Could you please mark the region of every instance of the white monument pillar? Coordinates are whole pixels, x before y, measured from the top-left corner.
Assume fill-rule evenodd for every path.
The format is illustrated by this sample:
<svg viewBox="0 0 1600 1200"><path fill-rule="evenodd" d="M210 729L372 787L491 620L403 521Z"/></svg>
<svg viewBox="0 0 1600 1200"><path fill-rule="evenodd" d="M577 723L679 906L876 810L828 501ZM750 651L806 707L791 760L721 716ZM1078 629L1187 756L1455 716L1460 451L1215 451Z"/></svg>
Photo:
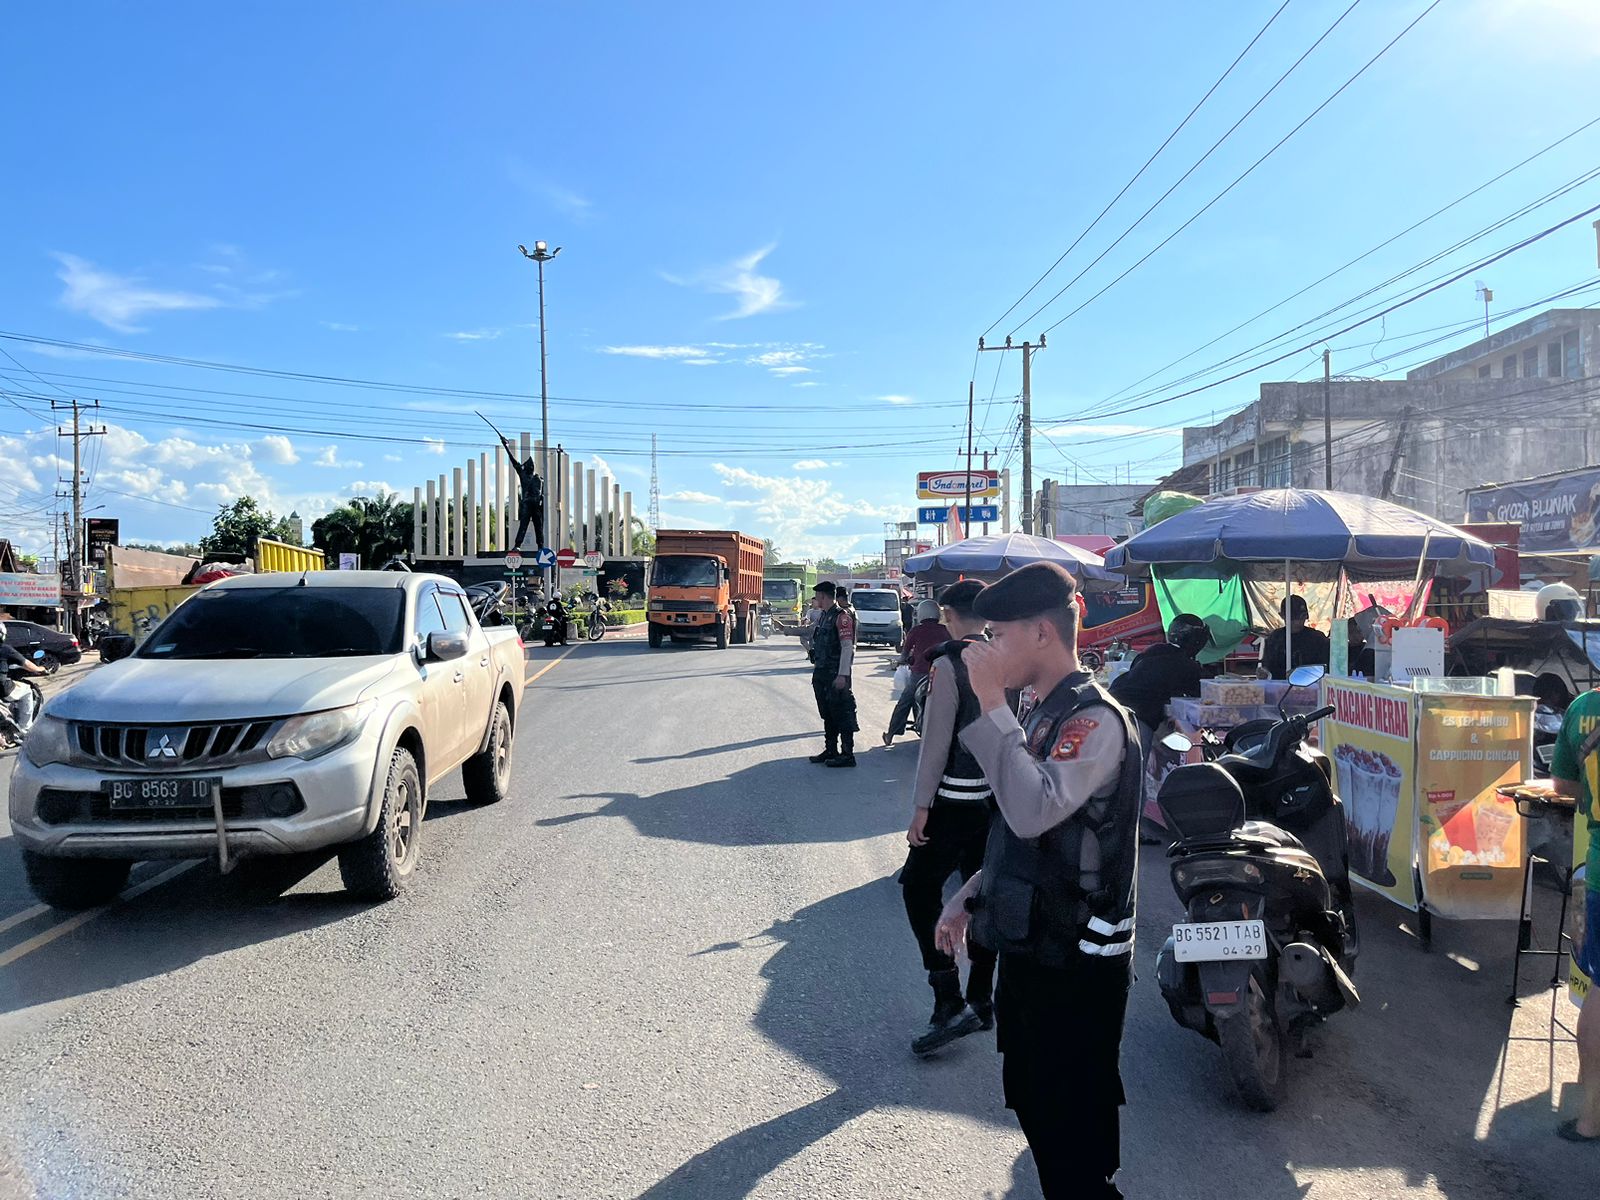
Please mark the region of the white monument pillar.
<svg viewBox="0 0 1600 1200"><path fill-rule="evenodd" d="M458 466L452 469L451 527L449 531L449 544L448 555L452 558L462 557L464 551L464 522L465 510L463 492L463 470Z"/></svg>
<svg viewBox="0 0 1600 1200"><path fill-rule="evenodd" d="M467 517L464 527L464 537L463 558L476 557L478 544L478 516L479 512L476 461L469 457L466 463L466 507Z"/></svg>
<svg viewBox="0 0 1600 1200"><path fill-rule="evenodd" d="M586 510L588 514L588 534L585 549L590 550L600 549L598 519L600 510L597 506L595 469L590 468L586 473Z"/></svg>
<svg viewBox="0 0 1600 1200"><path fill-rule="evenodd" d="M425 544L420 547L419 553L431 557L436 556L438 543L437 538L438 505L434 481L431 479L426 482L426 533Z"/></svg>
<svg viewBox="0 0 1600 1200"><path fill-rule="evenodd" d="M478 464L479 490L479 509L476 522L476 541L478 554L482 555L491 548L490 527L491 497L488 466L488 455L480 453Z"/></svg>
<svg viewBox="0 0 1600 1200"><path fill-rule="evenodd" d="M612 500L611 507L611 514L613 557L621 557L627 553L624 533L621 527L621 491L620 484L614 478L611 483Z"/></svg>
<svg viewBox="0 0 1600 1200"><path fill-rule="evenodd" d="M583 527L584 519L583 494L584 464L575 460L572 464L571 473L572 523L573 545L581 557L589 547L585 540Z"/></svg>
<svg viewBox="0 0 1600 1200"><path fill-rule="evenodd" d="M412 557L416 558L421 556L424 550L423 531L423 490L420 486L413 489L413 532Z"/></svg>
<svg viewBox="0 0 1600 1200"><path fill-rule="evenodd" d="M633 521L632 506L632 497L631 491L623 494L622 501L622 557L632 556L633 550L633 542L632 525Z"/></svg>

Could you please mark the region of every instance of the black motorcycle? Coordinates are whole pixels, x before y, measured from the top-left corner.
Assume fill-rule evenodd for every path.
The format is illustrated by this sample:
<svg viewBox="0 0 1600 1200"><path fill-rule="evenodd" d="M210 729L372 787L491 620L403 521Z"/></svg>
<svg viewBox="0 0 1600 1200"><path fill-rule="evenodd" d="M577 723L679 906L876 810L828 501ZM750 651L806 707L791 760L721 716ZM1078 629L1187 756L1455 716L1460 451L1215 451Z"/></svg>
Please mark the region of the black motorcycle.
<svg viewBox="0 0 1600 1200"><path fill-rule="evenodd" d="M17 664L11 664L6 667L6 674L12 685L9 699L0 703L4 711L0 713L0 748L9 748L20 745L26 732L17 721L17 704L24 688L31 692L32 702L30 724L36 719L43 704L43 695L33 675ZM43 650L33 652L31 657L37 665L43 666L46 655Z"/></svg>
<svg viewBox="0 0 1600 1200"><path fill-rule="evenodd" d="M1359 948L1348 866L1345 819L1327 756L1305 744L1311 723L1333 714L1332 707L1284 717L1245 726L1215 760L1178 767L1165 779L1156 798L1174 841L1168 852L1174 889L1187 910L1156 958L1159 987L1176 1022L1219 1043L1241 1097L1252 1109L1271 1111L1284 1099L1289 1053L1304 1053L1307 1030L1335 1012L1360 1003L1351 978ZM1324 673L1321 667L1302 667L1289 677L1296 689L1314 685ZM1176 733L1163 742L1182 753L1193 747Z"/></svg>
<svg viewBox="0 0 1600 1200"><path fill-rule="evenodd" d="M509 582L496 580L472 585L465 589L468 600L481 626L495 626L512 623L507 608L511 593Z"/></svg>
<svg viewBox="0 0 1600 1200"><path fill-rule="evenodd" d="M761 638L770 638L774 631L774 615L770 605L763 603L758 610L758 631Z"/></svg>

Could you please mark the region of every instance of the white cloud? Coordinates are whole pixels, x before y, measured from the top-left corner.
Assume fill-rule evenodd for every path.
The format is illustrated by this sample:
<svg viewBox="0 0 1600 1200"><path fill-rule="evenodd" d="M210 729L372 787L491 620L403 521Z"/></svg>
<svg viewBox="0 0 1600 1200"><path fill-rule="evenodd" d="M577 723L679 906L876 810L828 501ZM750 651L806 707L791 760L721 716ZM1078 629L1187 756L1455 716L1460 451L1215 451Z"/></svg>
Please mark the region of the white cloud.
<svg viewBox="0 0 1600 1200"><path fill-rule="evenodd" d="M131 333L143 331L137 323L152 313L223 308L223 301L214 296L174 290L159 290L145 286L136 278L112 274L75 255L58 253L56 257L61 267L57 275L66 286L60 301L64 307L83 314L118 332Z"/></svg>
<svg viewBox="0 0 1600 1200"><path fill-rule="evenodd" d="M905 406L914 404L915 400L911 397L899 394L890 394L879 397L880 400L891 405L900 406Z"/></svg>
<svg viewBox="0 0 1600 1200"><path fill-rule="evenodd" d="M299 457L288 437L281 435L268 435L260 439L258 445L262 448L263 457L269 462L280 465L292 465L299 462Z"/></svg>
<svg viewBox="0 0 1600 1200"><path fill-rule="evenodd" d="M705 366L720 365L723 360L712 358L689 358L680 360L686 365L697 366Z"/></svg>
<svg viewBox="0 0 1600 1200"><path fill-rule="evenodd" d="M749 361L755 364L770 367L778 367L796 365L802 362L806 356L803 351L795 350L774 350L755 355Z"/></svg>
<svg viewBox="0 0 1600 1200"><path fill-rule="evenodd" d="M337 468L360 469L364 464L358 460L340 459L338 455L338 447L333 443L324 448L314 461L314 465L325 468Z"/></svg>
<svg viewBox="0 0 1600 1200"><path fill-rule="evenodd" d="M795 382L792 386L799 388L810 388L823 386L820 381L810 380Z"/></svg>
<svg viewBox="0 0 1600 1200"><path fill-rule="evenodd" d="M495 327L495 329L482 329L474 331L462 331L450 332L443 335L447 338L461 342L471 342L498 339L504 331Z"/></svg>
<svg viewBox="0 0 1600 1200"><path fill-rule="evenodd" d="M905 518L908 506L897 504L877 504L867 500L846 498L829 482L813 475L769 476L726 464L712 463L713 469L728 489L756 493L754 498L727 501L727 508L750 508L766 536L771 536L786 554L813 557L826 554L842 557L881 544L883 521Z"/></svg>
<svg viewBox="0 0 1600 1200"><path fill-rule="evenodd" d="M443 456L446 452L446 443L442 440L423 436L422 441L424 446L429 453Z"/></svg>
<svg viewBox="0 0 1600 1200"><path fill-rule="evenodd" d="M391 463L398 463L403 461L403 456L395 454L386 454L383 455L383 461Z"/></svg>
<svg viewBox="0 0 1600 1200"><path fill-rule="evenodd" d="M813 369L808 367L800 366L782 366L768 369L773 376L785 377L801 374L808 374L813 373Z"/></svg>
<svg viewBox="0 0 1600 1200"><path fill-rule="evenodd" d="M708 358L707 350L694 346L666 345L626 345L614 346L608 345L599 348L600 352L608 355L654 359L704 360Z"/></svg>
<svg viewBox="0 0 1600 1200"><path fill-rule="evenodd" d="M592 215L593 202L576 192L566 188L551 184L543 187L543 191L547 199L557 208L571 218L581 223Z"/></svg>
<svg viewBox="0 0 1600 1200"><path fill-rule="evenodd" d="M814 459L806 459L792 463L792 469L805 471L829 469L830 464L828 460Z"/></svg>
<svg viewBox="0 0 1600 1200"><path fill-rule="evenodd" d="M706 493L692 490L676 492L662 496L663 501L673 503L702 504L717 504L722 502L722 498Z"/></svg>
<svg viewBox="0 0 1600 1200"><path fill-rule="evenodd" d="M320 323L328 330L338 332L359 332L361 327L352 324L324 321Z"/></svg>
<svg viewBox="0 0 1600 1200"><path fill-rule="evenodd" d="M669 282L714 293L736 296L736 309L720 316L720 320L739 319L792 307L794 303L784 297L782 284L777 278L760 274L758 267L776 248L776 244L770 244L728 264L710 269L687 278L665 276Z"/></svg>

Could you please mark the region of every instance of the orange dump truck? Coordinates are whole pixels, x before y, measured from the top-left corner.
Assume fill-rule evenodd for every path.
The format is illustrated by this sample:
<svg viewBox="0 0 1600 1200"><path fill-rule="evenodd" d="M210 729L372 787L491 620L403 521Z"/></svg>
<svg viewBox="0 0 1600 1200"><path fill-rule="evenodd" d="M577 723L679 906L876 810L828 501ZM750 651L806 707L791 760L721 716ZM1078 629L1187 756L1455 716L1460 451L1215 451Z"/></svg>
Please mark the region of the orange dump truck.
<svg viewBox="0 0 1600 1200"><path fill-rule="evenodd" d="M657 533L655 553L649 574L648 644L655 649L665 640L715 640L718 648L755 641L762 590L765 550L763 541L734 531L662 530Z"/></svg>

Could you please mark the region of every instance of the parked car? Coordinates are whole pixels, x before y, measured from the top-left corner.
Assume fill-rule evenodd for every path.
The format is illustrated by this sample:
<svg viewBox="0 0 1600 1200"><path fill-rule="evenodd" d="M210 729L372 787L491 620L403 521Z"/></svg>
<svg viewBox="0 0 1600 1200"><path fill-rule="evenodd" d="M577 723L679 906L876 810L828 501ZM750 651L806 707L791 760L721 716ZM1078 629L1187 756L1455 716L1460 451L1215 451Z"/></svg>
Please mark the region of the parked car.
<svg viewBox="0 0 1600 1200"><path fill-rule="evenodd" d="M104 903L123 889L134 860L216 855L224 871L240 856L290 854L335 847L345 887L363 900L388 900L403 890L417 863L430 788L460 766L469 803L489 805L508 795L513 736L523 695L526 656L514 627L482 628L459 585L444 577L418 573L314 571L237 576L211 584L175 609L130 657L103 666L48 701L23 746L10 783L10 819L30 884L42 901L69 910Z"/></svg>
<svg viewBox="0 0 1600 1200"><path fill-rule="evenodd" d="M82 649L77 639L69 634L29 621L7 619L5 623L7 632L6 643L31 660L35 659L35 651L43 650L45 657L38 662L52 675L60 666L77 663L82 658Z"/></svg>

